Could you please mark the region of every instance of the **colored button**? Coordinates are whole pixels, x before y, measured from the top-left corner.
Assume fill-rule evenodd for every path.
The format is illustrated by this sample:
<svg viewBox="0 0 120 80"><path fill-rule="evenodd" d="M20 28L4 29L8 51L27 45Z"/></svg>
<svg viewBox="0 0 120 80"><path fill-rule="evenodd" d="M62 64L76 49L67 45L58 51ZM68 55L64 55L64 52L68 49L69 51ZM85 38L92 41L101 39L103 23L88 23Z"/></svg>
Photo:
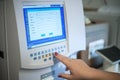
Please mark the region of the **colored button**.
<svg viewBox="0 0 120 80"><path fill-rule="evenodd" d="M57 48L54 49L57 50Z"/></svg>
<svg viewBox="0 0 120 80"><path fill-rule="evenodd" d="M54 51L53 47L52 50L53 51Z"/></svg>
<svg viewBox="0 0 120 80"><path fill-rule="evenodd" d="M50 49L47 51L50 52Z"/></svg>
<svg viewBox="0 0 120 80"><path fill-rule="evenodd" d="M38 56L38 59L41 59L41 56Z"/></svg>
<svg viewBox="0 0 120 80"><path fill-rule="evenodd" d="M47 50L45 50L45 53L47 53Z"/></svg>
<svg viewBox="0 0 120 80"><path fill-rule="evenodd" d="M42 55L42 58L44 58L44 55Z"/></svg>
<svg viewBox="0 0 120 80"><path fill-rule="evenodd" d="M60 49L60 47L57 48Z"/></svg>
<svg viewBox="0 0 120 80"><path fill-rule="evenodd" d="M63 47L65 48L67 46L64 45Z"/></svg>
<svg viewBox="0 0 120 80"><path fill-rule="evenodd" d="M49 56L51 56L51 53L49 53Z"/></svg>
<svg viewBox="0 0 120 80"><path fill-rule="evenodd" d="M37 60L37 57L32 58L35 60Z"/></svg>
<svg viewBox="0 0 120 80"><path fill-rule="evenodd" d="M60 51L57 52L60 53Z"/></svg>
<svg viewBox="0 0 120 80"><path fill-rule="evenodd" d="M61 50L61 52L64 52L64 50Z"/></svg>
<svg viewBox="0 0 120 80"><path fill-rule="evenodd" d="M37 53L34 53L34 56L37 56Z"/></svg>
<svg viewBox="0 0 120 80"><path fill-rule="evenodd" d="M44 59L44 61L47 61L47 59Z"/></svg>
<svg viewBox="0 0 120 80"><path fill-rule="evenodd" d="M38 55L40 55L40 52L38 52Z"/></svg>
<svg viewBox="0 0 120 80"><path fill-rule="evenodd" d="M33 54L30 54L30 57L33 57Z"/></svg>
<svg viewBox="0 0 120 80"><path fill-rule="evenodd" d="M42 54L44 54L44 51L42 51Z"/></svg>
<svg viewBox="0 0 120 80"><path fill-rule="evenodd" d="M44 55L47 57L48 57L48 54Z"/></svg>
<svg viewBox="0 0 120 80"><path fill-rule="evenodd" d="M49 57L49 61L50 60L53 58Z"/></svg>

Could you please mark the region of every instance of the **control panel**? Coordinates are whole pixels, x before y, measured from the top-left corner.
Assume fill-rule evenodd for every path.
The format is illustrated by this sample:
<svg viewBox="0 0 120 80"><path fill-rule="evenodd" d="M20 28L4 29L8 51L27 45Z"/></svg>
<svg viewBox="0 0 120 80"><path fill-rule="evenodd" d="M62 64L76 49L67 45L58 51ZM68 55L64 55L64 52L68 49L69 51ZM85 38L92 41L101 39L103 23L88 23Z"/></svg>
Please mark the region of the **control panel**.
<svg viewBox="0 0 120 80"><path fill-rule="evenodd" d="M40 62L45 63L45 62L53 60L53 58L54 52L63 53L65 53L67 49L66 46L67 45L61 45L59 46L58 46L46 49L42 50L41 50L37 52L30 53L30 56L31 60L35 61L38 62L36 61Z"/></svg>

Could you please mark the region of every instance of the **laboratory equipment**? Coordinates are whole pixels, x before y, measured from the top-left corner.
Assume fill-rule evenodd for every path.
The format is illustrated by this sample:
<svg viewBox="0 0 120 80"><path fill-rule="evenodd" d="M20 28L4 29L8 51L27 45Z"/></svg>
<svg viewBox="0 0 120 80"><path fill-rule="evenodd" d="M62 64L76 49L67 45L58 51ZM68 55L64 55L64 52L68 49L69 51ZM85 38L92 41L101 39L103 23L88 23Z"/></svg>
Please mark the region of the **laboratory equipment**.
<svg viewBox="0 0 120 80"><path fill-rule="evenodd" d="M0 36L2 40L0 44L2 44L1 51L3 47L5 49L4 54L4 59L0 59L1 64L2 73L0 74L5 76L6 77L1 76L2 80L53 80L58 80L60 79L56 76L60 73L66 71L64 70L65 66L61 63L59 62L53 57L54 52L58 52L58 53L68 57L73 57L72 55L76 52L80 50L85 50L85 46L86 42L85 37L85 31L84 20L83 9L81 0L71 0L73 1L65 0L3 0L5 1L1 1L3 6L2 5L3 13L3 18L1 23L3 23L4 24L1 29L0 31L4 31L2 36Z"/></svg>

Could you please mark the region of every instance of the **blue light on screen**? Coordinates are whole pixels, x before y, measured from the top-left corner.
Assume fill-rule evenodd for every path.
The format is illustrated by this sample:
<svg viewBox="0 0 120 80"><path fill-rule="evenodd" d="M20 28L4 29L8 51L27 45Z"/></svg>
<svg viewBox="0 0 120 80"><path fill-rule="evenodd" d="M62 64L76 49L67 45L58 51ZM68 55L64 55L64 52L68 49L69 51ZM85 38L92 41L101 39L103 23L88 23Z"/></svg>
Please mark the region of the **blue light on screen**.
<svg viewBox="0 0 120 80"><path fill-rule="evenodd" d="M48 45L49 44L54 43L61 41L66 40L66 30L65 25L64 10L63 5L59 4L61 5L55 4L57 5L46 5L48 6L44 5L35 7L34 6L30 7L25 7L23 8L24 20L26 32L27 45L28 49L38 46Z"/></svg>

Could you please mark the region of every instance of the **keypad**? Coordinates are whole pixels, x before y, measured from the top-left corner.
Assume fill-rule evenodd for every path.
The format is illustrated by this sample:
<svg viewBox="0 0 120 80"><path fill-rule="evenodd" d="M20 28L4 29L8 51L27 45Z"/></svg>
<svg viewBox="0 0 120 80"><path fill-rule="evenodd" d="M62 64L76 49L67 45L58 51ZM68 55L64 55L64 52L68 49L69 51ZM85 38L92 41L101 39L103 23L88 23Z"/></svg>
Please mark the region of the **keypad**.
<svg viewBox="0 0 120 80"><path fill-rule="evenodd" d="M48 49L36 52L30 54L30 58L35 61L41 61L45 62L49 60L52 60L53 58L53 53L56 52L60 53L64 53L66 49L66 47L67 46L64 45L60 46L53 48Z"/></svg>

